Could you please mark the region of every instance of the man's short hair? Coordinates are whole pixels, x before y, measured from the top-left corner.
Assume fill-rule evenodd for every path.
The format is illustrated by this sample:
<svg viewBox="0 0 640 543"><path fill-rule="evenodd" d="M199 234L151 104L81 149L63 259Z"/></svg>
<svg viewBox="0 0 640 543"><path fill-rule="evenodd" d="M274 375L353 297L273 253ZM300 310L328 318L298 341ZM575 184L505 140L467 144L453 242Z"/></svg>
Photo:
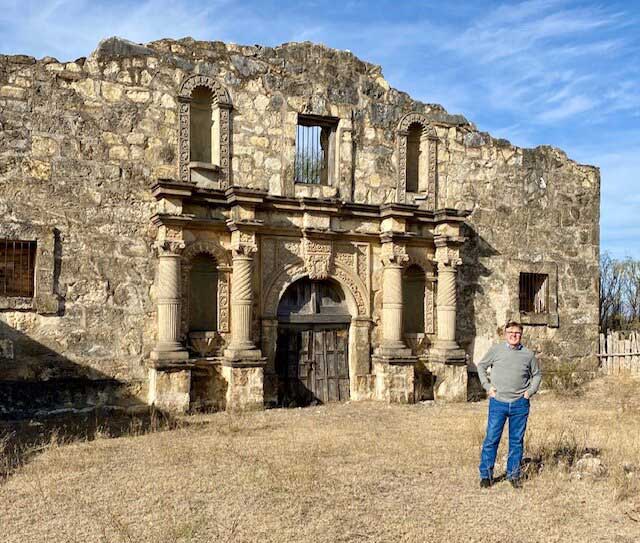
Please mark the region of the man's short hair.
<svg viewBox="0 0 640 543"><path fill-rule="evenodd" d="M523 328L522 324L516 321L508 321L505 325L504 329L505 331L510 328L517 328L522 332L523 332Z"/></svg>

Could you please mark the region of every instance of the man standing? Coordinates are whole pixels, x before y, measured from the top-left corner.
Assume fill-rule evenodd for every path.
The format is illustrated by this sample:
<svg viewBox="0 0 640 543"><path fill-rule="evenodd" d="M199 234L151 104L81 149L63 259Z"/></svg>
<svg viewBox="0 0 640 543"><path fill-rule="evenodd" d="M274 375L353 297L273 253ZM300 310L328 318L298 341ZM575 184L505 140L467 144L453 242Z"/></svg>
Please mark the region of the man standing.
<svg viewBox="0 0 640 543"><path fill-rule="evenodd" d="M477 365L480 382L489 395L489 409L486 436L483 444L479 468L481 481L479 486L486 488L492 486L494 465L504 425L509 419L509 449L506 476L514 488L521 488L520 469L523 452L523 443L529 411L529 400L538 390L541 380L541 371L533 352L526 348L521 343L523 328L519 322L509 321L505 327L505 342L493 346ZM491 368L490 378L487 374L487 368Z"/></svg>

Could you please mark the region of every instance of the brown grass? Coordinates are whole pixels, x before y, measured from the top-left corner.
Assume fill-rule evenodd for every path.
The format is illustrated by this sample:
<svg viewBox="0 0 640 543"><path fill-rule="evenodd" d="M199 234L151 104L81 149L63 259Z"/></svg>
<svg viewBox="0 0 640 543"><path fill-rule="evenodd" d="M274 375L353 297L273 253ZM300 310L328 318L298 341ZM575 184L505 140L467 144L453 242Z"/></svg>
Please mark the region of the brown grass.
<svg viewBox="0 0 640 543"><path fill-rule="evenodd" d="M278 542L301 541L324 542L523 541L638 542L640 534L640 427L639 382L626 379L593 382L580 397L564 398L548 393L534 399L528 434L529 478L520 492L503 482L486 491L478 488L477 463L486 421L486 404L388 406L372 402L237 414L218 414L187 417L185 426L172 430L111 439L99 436L94 441L54 442L11 474L0 486L0 541L5 542ZM600 458L608 471L601 477L575 480L571 468L586 450ZM499 457L503 468L506 450L503 443Z"/></svg>

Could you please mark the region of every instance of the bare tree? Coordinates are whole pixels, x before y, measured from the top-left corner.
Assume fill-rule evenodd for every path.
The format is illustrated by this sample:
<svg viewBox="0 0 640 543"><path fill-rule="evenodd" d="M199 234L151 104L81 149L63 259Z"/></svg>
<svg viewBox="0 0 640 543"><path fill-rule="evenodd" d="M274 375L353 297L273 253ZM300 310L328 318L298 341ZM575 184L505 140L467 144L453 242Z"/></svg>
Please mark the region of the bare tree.
<svg viewBox="0 0 640 543"><path fill-rule="evenodd" d="M623 283L621 263L612 258L609 253L602 253L600 265L600 281L599 285L600 305L600 328L603 332L609 329L620 329L622 322L623 307L622 296L622 283Z"/></svg>
<svg viewBox="0 0 640 543"><path fill-rule="evenodd" d="M621 261L612 258L608 253L604 253L601 258L600 269L600 327L603 332L609 329L621 330L640 328L640 261L629 258Z"/></svg>

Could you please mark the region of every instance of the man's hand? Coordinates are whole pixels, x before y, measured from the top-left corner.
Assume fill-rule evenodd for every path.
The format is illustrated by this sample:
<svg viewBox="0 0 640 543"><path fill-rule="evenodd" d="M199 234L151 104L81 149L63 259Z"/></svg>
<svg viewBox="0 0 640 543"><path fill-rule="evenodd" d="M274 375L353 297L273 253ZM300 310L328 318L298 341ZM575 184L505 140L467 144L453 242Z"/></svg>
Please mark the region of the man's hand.
<svg viewBox="0 0 640 543"><path fill-rule="evenodd" d="M528 391L525 391L524 393L524 397L525 399L529 399L529 395Z"/></svg>
<svg viewBox="0 0 640 543"><path fill-rule="evenodd" d="M496 389L492 387L489 392L489 397L494 398L495 398L496 394Z"/></svg>

